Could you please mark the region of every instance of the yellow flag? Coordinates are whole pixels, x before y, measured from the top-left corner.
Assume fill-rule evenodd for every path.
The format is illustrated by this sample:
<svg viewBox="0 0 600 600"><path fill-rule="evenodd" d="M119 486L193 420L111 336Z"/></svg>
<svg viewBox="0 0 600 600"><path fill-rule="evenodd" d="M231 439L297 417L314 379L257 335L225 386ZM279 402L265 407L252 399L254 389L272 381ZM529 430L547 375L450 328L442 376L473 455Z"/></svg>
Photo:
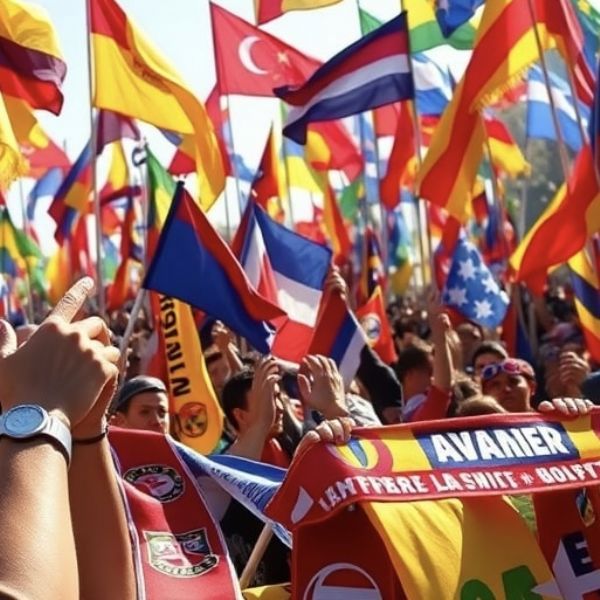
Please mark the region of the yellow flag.
<svg viewBox="0 0 600 600"><path fill-rule="evenodd" d="M18 145L7 110L4 98L0 94L0 189L6 189L8 185L26 171L26 164L20 152Z"/></svg>
<svg viewBox="0 0 600 600"><path fill-rule="evenodd" d="M172 414L174 418L175 431L180 441L200 453L208 454L215 448L222 434L223 426L223 414L206 368L196 324L190 307L175 299L160 295L160 326L164 343L165 359Z"/></svg>
<svg viewBox="0 0 600 600"><path fill-rule="evenodd" d="M509 598L544 598L534 592L534 587L552 580L553 576L533 535L516 510L501 497L485 497L462 500L456 499L400 503L362 503L364 510L384 541L387 550L409 600L429 598L440 600L475 600Z"/></svg>
<svg viewBox="0 0 600 600"><path fill-rule="evenodd" d="M145 36L127 17L124 11L112 0L94 0L91 4L91 32L94 60L94 92L93 105L145 121L163 129L180 133L193 138L193 154L196 160L201 206L208 211L225 186L225 173L222 159L213 127L205 108L195 96L171 64L156 50Z"/></svg>

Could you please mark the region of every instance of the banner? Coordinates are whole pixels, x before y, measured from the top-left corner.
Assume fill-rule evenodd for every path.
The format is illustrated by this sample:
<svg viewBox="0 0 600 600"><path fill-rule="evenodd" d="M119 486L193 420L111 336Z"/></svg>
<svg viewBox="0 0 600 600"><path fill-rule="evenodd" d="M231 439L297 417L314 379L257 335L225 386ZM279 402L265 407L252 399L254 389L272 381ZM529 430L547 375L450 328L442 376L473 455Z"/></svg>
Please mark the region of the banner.
<svg viewBox="0 0 600 600"><path fill-rule="evenodd" d="M170 411L173 416L175 430L180 441L200 453L208 454L215 448L222 434L224 417L206 368L196 324L190 307L175 299L160 294L160 329L164 345L167 374L167 381L170 394Z"/></svg>
<svg viewBox="0 0 600 600"><path fill-rule="evenodd" d="M355 436L346 447L320 443L310 447L293 461L283 486L267 507L267 515L291 529L326 518L334 510L360 501L399 502L457 497L466 498L476 496L518 494L582 487L600 482L600 410L596 409L589 415L564 421L557 417L544 417L538 414L508 414L445 420L355 430Z"/></svg>

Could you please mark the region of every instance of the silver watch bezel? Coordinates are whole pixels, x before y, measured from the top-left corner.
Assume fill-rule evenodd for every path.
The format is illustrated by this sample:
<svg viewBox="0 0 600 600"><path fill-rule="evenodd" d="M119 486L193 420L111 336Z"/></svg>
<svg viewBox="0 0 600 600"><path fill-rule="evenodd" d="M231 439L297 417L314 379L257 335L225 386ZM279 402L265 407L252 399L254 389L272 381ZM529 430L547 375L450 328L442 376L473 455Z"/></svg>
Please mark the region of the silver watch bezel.
<svg viewBox="0 0 600 600"><path fill-rule="evenodd" d="M2 417L1 422L2 426L1 429L4 434L17 439L25 439L36 436L44 432L49 422L50 417L47 411L42 406L31 404L23 404L10 408ZM25 431L21 430L15 430L10 427L10 422L13 417L24 410L33 411L39 414L41 418L38 425Z"/></svg>

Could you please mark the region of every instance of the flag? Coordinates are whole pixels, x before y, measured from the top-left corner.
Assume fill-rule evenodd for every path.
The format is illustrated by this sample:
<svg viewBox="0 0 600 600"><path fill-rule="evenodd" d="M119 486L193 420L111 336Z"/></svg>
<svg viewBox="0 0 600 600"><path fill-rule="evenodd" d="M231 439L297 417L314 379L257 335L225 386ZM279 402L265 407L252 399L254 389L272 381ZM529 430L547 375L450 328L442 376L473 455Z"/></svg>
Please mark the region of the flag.
<svg viewBox="0 0 600 600"><path fill-rule="evenodd" d="M544 75L540 67L534 66L529 71L527 87L527 108L526 135L528 139L542 139L557 140ZM574 100L568 83L554 73L549 72L550 86L562 137L566 145L574 152L579 152L584 142L582 138L573 104ZM583 123L583 127L587 130L590 117L590 109L584 104L578 101L579 110Z"/></svg>
<svg viewBox="0 0 600 600"><path fill-rule="evenodd" d="M552 566L555 580L536 587L533 591L548 597L573 598L596 598L600 589L600 525L597 512L600 508L597 485L589 488L556 491L546 494L534 494L533 498L539 543L548 564Z"/></svg>
<svg viewBox="0 0 600 600"><path fill-rule="evenodd" d="M424 501L414 502L374 502L360 503L385 544L389 556L400 579L407 598L457 598L468 599L517 598L542 599L535 592L535 585L553 582L552 574L534 536L516 510L502 497L466 499L454 498L437 502Z"/></svg>
<svg viewBox="0 0 600 600"><path fill-rule="evenodd" d="M273 88L286 84L293 85L302 83L318 68L321 63L307 56L266 32L259 29L214 3L210 3L211 16L217 71L217 85L221 94L240 94L256 96L273 96Z"/></svg>
<svg viewBox="0 0 600 600"><path fill-rule="evenodd" d="M403 99L414 97L414 87L410 71L406 12L402 14L343 50L321 67L301 86L286 86L275 89L275 93L293 108L289 111L283 133L300 144L306 144L306 130L309 122L332 120L355 114Z"/></svg>
<svg viewBox="0 0 600 600"><path fill-rule="evenodd" d="M408 21L411 53L418 53L442 45L447 44L457 49L472 49L476 34L476 27L468 22L458 29L448 38L444 37L439 24L436 18L434 9L429 0L405 0L403 6L408 14Z"/></svg>
<svg viewBox="0 0 600 600"><path fill-rule="evenodd" d="M493 166L510 177L515 178L521 175L529 175L531 167L523 155L519 147L506 126L500 119L489 114L484 114L484 118L485 132L488 138L490 159Z"/></svg>
<svg viewBox="0 0 600 600"><path fill-rule="evenodd" d="M367 344L367 339L360 325L355 316L338 293L331 293L326 297L307 353L313 355L319 354L333 358L346 385L350 384L354 378L360 363L361 352Z"/></svg>
<svg viewBox="0 0 600 600"><path fill-rule="evenodd" d="M112 152L111 162L106 182L99 194L101 204L105 205L119 199L137 196L142 192L140 186L130 184L130 174L122 142L119 140L111 144Z"/></svg>
<svg viewBox="0 0 600 600"><path fill-rule="evenodd" d="M215 449L223 433L224 416L207 370L198 331L191 307L175 299L160 295L159 299L160 313L158 321L163 344L166 365L170 404L170 411L173 416L173 426L178 440L187 446L202 454L208 454Z"/></svg>
<svg viewBox="0 0 600 600"><path fill-rule="evenodd" d="M392 269L389 279L392 292L397 295L401 295L405 294L409 286L413 271L413 266L410 251L412 240L406 223L403 215L401 211L395 211L388 214L388 228L389 230L388 241L389 262Z"/></svg>
<svg viewBox="0 0 600 600"><path fill-rule="evenodd" d="M55 31L46 12L39 6L17 0L3 0L0 6L0 92L26 101L32 108L47 110L55 114L60 114L63 102L62 84L66 74L66 65L62 57Z"/></svg>
<svg viewBox="0 0 600 600"><path fill-rule="evenodd" d="M568 260L571 284L573 289L574 301L580 326L584 334L587 348L594 361L600 362L600 285L597 271L587 255L586 251L583 249Z"/></svg>
<svg viewBox="0 0 600 600"><path fill-rule="evenodd" d="M48 170L46 174L39 178L34 185L28 196L27 205L27 217L29 221L34 220L35 216L35 207L36 209L38 199L45 196L50 196L54 197L60 187L63 180L63 172L61 168L57 167Z"/></svg>
<svg viewBox="0 0 600 600"><path fill-rule="evenodd" d="M304 10L310 10L330 6L338 3L342 0L254 0L257 23L260 25L277 18L284 14L291 11Z"/></svg>
<svg viewBox="0 0 600 600"><path fill-rule="evenodd" d="M585 53L583 32L570 0L537 0L536 15L539 23L544 25L547 31L551 36L571 73L576 94L579 100L588 106L592 106L595 86L595 76L592 65L588 63Z"/></svg>
<svg viewBox="0 0 600 600"><path fill-rule="evenodd" d="M97 148L96 152L99 156L106 145L126 138L138 141L142 138L137 124L130 118L108 110L100 110L97 117Z"/></svg>
<svg viewBox="0 0 600 600"><path fill-rule="evenodd" d="M22 153L29 163L28 176L35 179L42 177L49 169L60 168L65 175L71 167L71 162L65 152L52 140L48 138L48 144L40 148L22 147Z"/></svg>
<svg viewBox="0 0 600 600"><path fill-rule="evenodd" d="M27 152L37 148L43 148L47 146L49 142L49 138L47 134L41 126L32 108L22 99L9 96L5 94L3 96L6 108L15 137L20 146Z"/></svg>
<svg viewBox="0 0 600 600"><path fill-rule="evenodd" d="M594 171L592 154L590 146L585 145L577 157L567 183L560 188L551 202L526 235L510 258L510 263L515 281L525 281L534 294L543 294L547 271L550 267L564 263L582 249L590 236L600 229L600 192Z"/></svg>
<svg viewBox="0 0 600 600"><path fill-rule="evenodd" d="M493 276L483 261L476 247L462 236L458 241L454 250L451 267L443 291L442 300L445 305L455 309L465 317L485 327L494 328L501 324L507 311L509 301L505 292L500 289Z"/></svg>
<svg viewBox="0 0 600 600"><path fill-rule="evenodd" d="M19 276L22 271L27 270L28 264L35 263L42 257L41 252L34 242L22 231L17 229L14 225L11 219L7 208L0 208L0 273L14 277Z"/></svg>
<svg viewBox="0 0 600 600"><path fill-rule="evenodd" d="M385 174L380 181L380 198L382 203L387 209L392 210L400 203L400 187L408 187L411 182L411 174L409 168L415 157L415 145L413 115L413 109L409 102L402 102L400 106L400 113L398 119L394 142Z"/></svg>
<svg viewBox="0 0 600 600"><path fill-rule="evenodd" d="M364 184L361 178L357 178L356 180L342 190L339 201L342 215L345 219L353 223L358 212L359 204L365 201L365 191Z"/></svg>
<svg viewBox="0 0 600 600"><path fill-rule="evenodd" d="M483 155L484 130L480 111L486 103L490 103L532 63L538 58L538 51L527 0L500 0L485 5L476 44L470 61L463 77L456 88L452 99L434 132L430 147L418 176L419 192L422 197L442 207L463 223L468 216L470 208L469 202L476 173ZM547 48L550 42L543 28L539 28L542 46Z"/></svg>
<svg viewBox="0 0 600 600"><path fill-rule="evenodd" d="M51 204L48 212L58 226L55 232L55 239L60 245L70 235L77 214L87 214L89 197L91 190L92 173L91 162L91 141L87 142L79 156L62 182Z"/></svg>
<svg viewBox="0 0 600 600"><path fill-rule="evenodd" d="M286 193L285 188L282 184L279 176L280 164L277 148L275 146L275 139L272 127L268 135L262 157L250 191L250 195L256 203L260 206L274 219L282 223L285 217L285 211L283 210L282 199Z"/></svg>
<svg viewBox="0 0 600 600"><path fill-rule="evenodd" d="M157 240L158 233L166 220L176 188L176 184L171 176L161 164L148 147L146 151L150 198L148 203L147 226L149 237Z"/></svg>
<svg viewBox="0 0 600 600"><path fill-rule="evenodd" d="M419 53L412 56L413 64L413 72L415 91L415 99L418 115L442 115L452 96L453 91L453 87L450 76L447 70L443 69L433 60L426 54Z"/></svg>
<svg viewBox="0 0 600 600"><path fill-rule="evenodd" d="M312 123L309 125L305 150L306 159L313 169L322 171L337 170L343 171L349 181L354 181L364 169L364 160L360 150L341 121L324 121Z"/></svg>
<svg viewBox="0 0 600 600"><path fill-rule="evenodd" d="M395 348L391 329L385 308L381 287L378 285L368 301L356 310L356 315L364 331L369 344L385 363L389 365L397 361L398 359Z"/></svg>
<svg viewBox="0 0 600 600"><path fill-rule="evenodd" d="M277 332L271 348L274 355L292 362L300 362L307 352L316 322L323 287L331 262L331 251L293 232L269 218L260 207L252 204L248 208L247 223L240 261L251 285L264 297L283 311L288 317L277 323Z"/></svg>
<svg viewBox="0 0 600 600"><path fill-rule="evenodd" d="M377 287L386 288L386 275L383 263L381 257L381 253L379 241L375 232L371 226L367 226L364 236L364 247L362 255L361 277L359 288L359 296L363 301L367 301L373 294Z"/></svg>
<svg viewBox="0 0 600 600"><path fill-rule="evenodd" d="M469 21L474 15L477 10L484 2L484 0L436 0L436 17L444 36L449 37L460 27Z"/></svg>
<svg viewBox="0 0 600 600"><path fill-rule="evenodd" d="M145 288L179 299L205 312L214 318L219 319L233 331L246 338L251 345L263 354L269 352L274 332L268 321L284 315L282 311L261 297L250 284L241 267L225 243L211 225L203 212L195 203L180 183L177 188L153 258L143 284ZM210 280L210 286L205 285Z"/></svg>
<svg viewBox="0 0 600 600"><path fill-rule="evenodd" d="M176 71L155 48L113 0L96 0L90 4L91 14L91 34L94 62L94 106L112 111L150 123L160 128L193 136L194 156L198 172L200 204L206 209L210 208L224 187L225 179L223 164L215 134L204 107L196 98Z"/></svg>
<svg viewBox="0 0 600 600"><path fill-rule="evenodd" d="M21 156L19 148L6 108L2 95L0 93L0 190L7 188L11 182L26 172L26 165Z"/></svg>
<svg viewBox="0 0 600 600"><path fill-rule="evenodd" d="M596 87L589 126L589 136L593 162L593 168L597 177L600 176L600 86L600 62L599 65L599 76Z"/></svg>
<svg viewBox="0 0 600 600"><path fill-rule="evenodd" d="M336 199L335 193L331 186L327 185L323 201L323 227L327 235L333 255L334 262L339 263L346 261L351 254L352 245L347 228Z"/></svg>

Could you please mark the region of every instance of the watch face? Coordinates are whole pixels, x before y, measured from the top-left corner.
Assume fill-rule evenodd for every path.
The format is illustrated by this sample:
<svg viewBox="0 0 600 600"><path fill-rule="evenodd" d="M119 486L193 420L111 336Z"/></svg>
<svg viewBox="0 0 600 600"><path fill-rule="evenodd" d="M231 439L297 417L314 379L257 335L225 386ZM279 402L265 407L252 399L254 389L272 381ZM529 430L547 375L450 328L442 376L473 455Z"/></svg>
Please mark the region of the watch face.
<svg viewBox="0 0 600 600"><path fill-rule="evenodd" d="M32 405L21 405L10 410L6 413L4 421L4 427L8 435L19 437L26 437L34 434L40 431L44 426L47 418L45 412L39 407Z"/></svg>

